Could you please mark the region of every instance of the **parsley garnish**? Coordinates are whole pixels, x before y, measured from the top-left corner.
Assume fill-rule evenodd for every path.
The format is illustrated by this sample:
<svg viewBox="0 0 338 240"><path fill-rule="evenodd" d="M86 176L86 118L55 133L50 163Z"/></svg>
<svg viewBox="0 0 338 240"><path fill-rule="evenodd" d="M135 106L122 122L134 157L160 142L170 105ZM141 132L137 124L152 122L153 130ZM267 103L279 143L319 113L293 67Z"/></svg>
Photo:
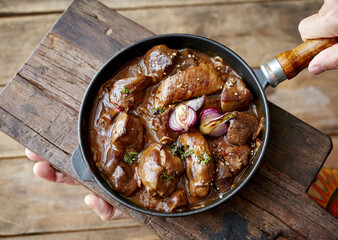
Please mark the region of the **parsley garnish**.
<svg viewBox="0 0 338 240"><path fill-rule="evenodd" d="M211 158L210 155L205 152L203 155L199 156L197 156L198 159L197 163L200 164L202 162L204 162L205 166L206 165L210 162Z"/></svg>
<svg viewBox="0 0 338 240"><path fill-rule="evenodd" d="M153 108L151 109L151 113L156 116L157 115L159 115L165 111L167 109L164 107L161 107L157 108Z"/></svg>
<svg viewBox="0 0 338 240"><path fill-rule="evenodd" d="M192 151L194 150L189 149L189 145L187 145L186 144L185 151L181 156L182 159L184 160L196 152Z"/></svg>
<svg viewBox="0 0 338 240"><path fill-rule="evenodd" d="M136 152L128 152L130 153L126 153L124 156L123 160L130 165L138 161L138 153Z"/></svg>
<svg viewBox="0 0 338 240"><path fill-rule="evenodd" d="M189 145L186 145L184 149L184 146L180 143L174 143L171 147L171 149L174 155L178 156L183 160L185 160L193 154L195 154L195 153L192 149L191 150ZM197 163L199 164L202 162L207 165L212 159L210 155L205 152L203 155L199 156L197 156Z"/></svg>
<svg viewBox="0 0 338 240"><path fill-rule="evenodd" d="M171 148L172 151L174 155L178 156L180 157L183 153L184 155L184 146L180 143L173 143L170 148Z"/></svg>
<svg viewBox="0 0 338 240"><path fill-rule="evenodd" d="M171 149L174 155L178 156L183 160L184 160L193 154L194 154L194 151L190 149L189 150L190 146L188 145L186 145L184 149L184 146L180 143L174 143L171 147Z"/></svg>
<svg viewBox="0 0 338 240"><path fill-rule="evenodd" d="M169 181L170 180L174 180L175 178L175 176L169 176L168 174L164 173L161 175Z"/></svg>
<svg viewBox="0 0 338 240"><path fill-rule="evenodd" d="M123 94L128 94L132 92L125 86L123 86L122 90L120 92Z"/></svg>

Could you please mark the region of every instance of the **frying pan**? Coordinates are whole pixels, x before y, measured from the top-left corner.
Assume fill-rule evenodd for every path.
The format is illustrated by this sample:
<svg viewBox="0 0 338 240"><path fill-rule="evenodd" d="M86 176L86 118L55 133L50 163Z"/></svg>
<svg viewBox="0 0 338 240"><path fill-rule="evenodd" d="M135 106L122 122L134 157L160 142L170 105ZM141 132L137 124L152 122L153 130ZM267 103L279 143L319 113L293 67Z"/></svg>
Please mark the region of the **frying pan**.
<svg viewBox="0 0 338 240"><path fill-rule="evenodd" d="M116 54L110 59L104 65L96 74L89 85L83 99L80 109L78 127L79 144L72 156L72 165L75 172L79 178L85 181L94 181L114 199L120 203L134 210L147 214L169 217L177 217L191 215L205 211L225 202L234 195L247 183L258 167L262 159L267 146L269 134L270 118L268 104L264 90L269 86L274 87L286 79L291 79L307 66L311 59L322 50L331 46L337 42L337 38L309 40L303 43L294 49L280 54L270 62L262 65L260 69L252 70L248 64L235 53L224 45L210 39L195 35L179 34L168 34L155 36L138 42L127 47ZM265 120L262 132L262 146L253 158L236 183L236 186L230 190L220 199L202 208L180 212L167 213L163 212L158 212L140 207L113 190L109 184L103 177L93 162L88 139L89 129L89 120L94 100L101 85L106 81L117 71L132 59L143 55L152 47L160 44L164 44L173 49L188 48L197 50L202 52L215 54L221 57L240 75L255 98L259 101L262 113Z"/></svg>

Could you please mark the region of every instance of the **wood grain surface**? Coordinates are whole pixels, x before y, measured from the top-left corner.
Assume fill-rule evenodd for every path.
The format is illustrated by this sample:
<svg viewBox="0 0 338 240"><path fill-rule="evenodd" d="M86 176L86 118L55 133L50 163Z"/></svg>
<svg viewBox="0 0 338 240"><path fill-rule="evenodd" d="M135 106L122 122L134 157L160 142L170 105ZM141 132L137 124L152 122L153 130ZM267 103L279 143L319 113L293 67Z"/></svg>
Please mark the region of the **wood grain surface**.
<svg viewBox="0 0 338 240"><path fill-rule="evenodd" d="M312 1L305 4L301 1L269 3L241 3L240 7L229 2L217 3L213 2L207 6L197 2L187 4L183 4L172 1L174 7L162 6L162 15L157 13L156 8L140 7L139 3L123 1L131 5L124 7L118 6L119 12L142 24L154 33L181 32L196 33L202 31L211 37L226 44L230 40L231 47L243 52L243 56L253 66L257 66L282 51L294 47L299 41L296 30L297 21L303 17L315 12L321 6L321 1ZM40 200L45 208L38 213L39 206L33 203L36 199L32 199L22 206L31 210L23 211L20 217L22 221L17 223L15 208L17 201L12 206L11 211L6 211L6 215L1 214L0 229L8 229L0 234L20 239L29 238L35 239L47 237L51 239L75 239L79 236L95 239L109 239L110 234L117 234L126 238L134 239L145 236L141 239L156 239L156 237L140 227L134 222L128 220L120 225L105 225L93 213L82 207L93 220L88 222L77 222L75 217L68 217L68 221L61 218L52 222L47 221L55 215L52 202L58 202L47 194L59 199L58 209L76 217L79 207L82 203L82 198L89 190L76 190L72 187L48 183L35 179L31 173L27 178L19 178L13 182L20 183L26 183L17 190L22 192L22 199L31 191L37 196L41 196ZM312 200L308 199L303 207L298 206L307 197L304 193L305 186L300 183L290 188L290 181L294 182L292 178L285 176L279 170L276 176L284 176L285 185L280 183L281 178L277 177L282 189L279 194L287 194L296 204L294 208L285 210L281 202L282 209L274 209L274 205L268 207L266 202L262 203L265 199L250 195L261 191L256 189L262 181L272 182L265 187L274 186L272 178L268 173L273 172L277 167L288 173L292 168L285 160L281 167L272 162L276 153L272 153L262 169L253 180L253 185L247 186L248 190L244 189L238 197L224 207L228 211L223 211L232 221L224 224L228 227L223 231L219 228L219 234L213 235L215 239L220 238L238 225L240 229L246 229L253 238L275 238L283 236L296 238L321 239L317 232L309 228L314 225L312 221L328 217L321 209L317 209ZM333 136L333 143L337 143L335 135L337 131L337 107L334 103L337 99L337 94L334 88L337 81L334 73L330 72L315 78L304 72L299 75L296 80L284 83L276 89L269 89L268 93L271 100L284 108L290 110L299 117ZM40 1L32 1L28 4L17 3L16 11L7 7L7 12L16 15L34 13L44 11L44 15L20 16L0 19L1 34L1 50L6 50L6 57L0 56L0 74L4 74L0 78L3 84L7 83L32 50L55 20L59 17L59 12L67 5L67 1L60 1L53 5L53 1L44 4ZM71 123L74 119L73 112L77 111L79 97L82 93L77 93L73 96L68 96L67 92L53 91L53 83L42 85L37 84L31 88L24 88L27 84L26 79L17 75L18 84L14 87L25 95L21 98L30 100L29 96L35 97L36 101L45 100L40 104L50 106L49 114L64 108L61 118L65 118ZM33 130L16 123L19 118L9 116L3 111L1 115L9 125L7 131L12 127L17 129L10 134L15 137L21 135L21 140L34 149L41 150L42 145L49 149L53 146L50 141L58 140L61 146L65 136L60 135L44 140L40 139L47 131L42 131L51 122L60 120L53 115L44 122L42 127L35 127L40 124L32 122L38 135L32 138L28 133ZM10 174L31 172L32 164L21 158L23 154L23 148L5 136L0 135L0 146L4 146L0 161L2 173L10 172ZM257 20L257 16L271 12L272 20L265 23L268 28L258 34L253 31L249 32L246 36L242 36L238 29L230 29L234 21L230 19L230 14L236 15L247 12L251 8L251 13L242 18L240 24L243 28L243 34L250 28L250 22ZM104 61L96 56L92 57L90 52L77 47L79 43L75 41L68 50L72 51L70 55L79 50L79 56L86 56L95 67L84 66L89 68L88 72L80 74L82 84L88 83L87 78ZM15 185L8 182L9 174L0 174L1 190L8 189L1 197L3 204L15 199ZM65 49L58 45L68 44L56 33L46 40L41 53L46 54L55 43L56 51L62 53ZM300 216L297 216L297 210L306 212L306 205L310 203L308 211L315 209L314 216L308 221L309 227L299 226ZM69 158L69 154L57 149L54 151L46 151L44 156L56 162L62 162L64 157ZM292 19L292 23L279 30L277 21L272 19L278 16L282 22ZM46 97L52 99L60 94L68 98L53 106L55 101L46 101ZM29 71L23 71L24 76L36 80L38 76L31 76L31 71L39 71L44 74L42 69L37 68ZM28 106L26 110L32 119L41 113ZM68 199L73 199L72 207L67 208L66 200L62 201L63 192L67 192ZM188 22L192 19L197 19L202 12L213 12L204 16L205 23L196 21ZM43 182L46 186L38 190L32 186L28 186L31 180L40 186ZM265 41L265 52L254 46L263 40ZM79 72L65 73L72 83L75 75ZM45 234L18 237L18 235L28 233L32 234L41 232ZM44 61L53 60L53 55L46 55L46 59L42 58L37 60ZM288 215L282 216L278 215L289 211L293 212L288 223ZM60 126L49 129L49 134L54 134ZM277 193L268 193L269 197L274 195L277 202L280 197ZM233 239L241 239L244 235L232 234ZM174 14L177 16L169 24L166 20ZM76 64L86 64L86 59L81 58ZM272 39L279 34L283 34L280 41ZM296 9L297 15L289 13L292 8ZM35 221L31 221L30 215L35 212ZM51 73L60 74L58 69L52 69ZM242 37L248 41L243 42L235 40ZM312 107L314 111L320 110L320 114L313 115ZM24 167L6 170L15 165ZM184 17L189 25L182 25ZM32 67L38 65L42 62L33 62ZM319 99L325 99L323 103L315 102ZM16 1L8 1L9 7ZM213 22L213 30L207 27ZM328 229L337 226L328 224ZM72 233L72 229L83 232ZM248 51L246 44L250 44L250 51ZM112 1L107 4L114 8ZM296 100L289 97L297 95ZM135 230L139 235L130 233ZM21 34L29 31L33 34ZM16 108L18 116L23 116L19 112ZM63 134L72 134L71 130ZM75 138L69 140L72 145ZM294 168L294 174L297 178L297 172ZM185 12L191 12L191 14L180 14ZM108 25L112 23L105 19ZM15 95L11 100L16 100ZM123 228L124 223L128 228ZM31 189L25 193L25 189ZM198 233L192 236L198 237ZM13 59L9 56L18 57ZM283 154L284 151L276 154ZM277 213L277 216L270 216ZM17 37L17 41L12 40ZM74 66L69 69L74 70ZM307 96L312 93L312 97ZM324 225L318 229L323 229ZM235 33L229 36L231 32ZM284 156L288 158L293 156ZM176 235L167 235L171 237Z"/></svg>

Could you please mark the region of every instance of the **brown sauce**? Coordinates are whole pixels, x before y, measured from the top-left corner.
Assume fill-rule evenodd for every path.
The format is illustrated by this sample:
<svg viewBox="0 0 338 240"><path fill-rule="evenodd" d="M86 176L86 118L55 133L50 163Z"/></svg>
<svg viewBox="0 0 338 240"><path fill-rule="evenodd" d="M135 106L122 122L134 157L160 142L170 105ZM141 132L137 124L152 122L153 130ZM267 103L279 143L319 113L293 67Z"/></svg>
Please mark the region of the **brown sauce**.
<svg viewBox="0 0 338 240"><path fill-rule="evenodd" d="M169 129L165 116L180 103L205 96L203 106L196 111L197 115L208 106L217 106L222 112L221 101L227 93L222 93L225 87L236 85L239 91L243 91L244 82L235 71L218 56L212 56L190 49L182 49L174 50L161 46L149 50L146 55L135 59L128 63L103 84L98 93L91 114L89 138L93 160L100 171L115 190L133 202L145 208L165 212L189 210L203 207L221 198L235 185L236 179L254 156L255 152L260 145L259 134L259 125L263 120L259 104L251 95L249 102L229 112L239 112L233 120L233 126L244 123L251 126L249 139L242 146L243 137L239 133L232 129L232 135L225 135L218 138L199 134L199 122L193 127L189 128L187 137L189 142L190 134L196 133L196 139L201 138L199 144L203 145L204 138L212 161L207 163L201 162L196 164L196 149L191 145L195 152L184 160L181 156L174 156L171 147L183 140L182 133ZM195 182L192 188L189 187L189 179L202 179L202 188L208 193L200 193L201 183ZM205 72L212 65L212 73L206 72L205 88L199 88ZM145 157L144 150L151 147L155 147L149 155ZM178 84L170 84L168 79L177 77ZM212 168L208 174L202 169L200 173L199 167ZM158 104L166 102L162 108L155 108ZM145 178L149 178L150 183L145 187ZM169 167L161 165L161 161L165 162ZM221 171L226 172L224 176L219 176ZM186 88L186 95L180 92ZM229 143L230 136L235 143ZM196 186L196 194L191 190ZM247 119L242 113L250 115ZM183 143L185 152L189 151ZM168 88L159 91L163 86ZM168 191L164 188L174 188ZM123 80L127 84L123 87ZM190 89L190 85L197 86ZM186 100L187 96L194 96ZM209 183L204 185L204 180ZM217 87L221 82L221 88ZM235 96L243 94L239 92ZM180 158L181 163L176 160ZM151 181L155 179L156 184Z"/></svg>

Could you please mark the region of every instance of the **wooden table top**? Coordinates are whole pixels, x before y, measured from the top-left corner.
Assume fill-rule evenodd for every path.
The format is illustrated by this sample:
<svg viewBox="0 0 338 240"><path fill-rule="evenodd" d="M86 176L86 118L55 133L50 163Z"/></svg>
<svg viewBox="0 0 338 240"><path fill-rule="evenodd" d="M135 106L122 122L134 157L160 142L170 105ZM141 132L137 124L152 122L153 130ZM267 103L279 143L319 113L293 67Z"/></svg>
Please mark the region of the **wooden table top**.
<svg viewBox="0 0 338 240"><path fill-rule="evenodd" d="M110 7L117 9L124 15L145 26L156 33L185 32L203 35L222 42L240 54L251 66L255 67L269 60L279 52L293 47L299 43L296 34L297 21L317 10L321 6L320 2L312 2L306 5L302 2L256 3L247 2L237 5L227 1L219 1L207 6L197 1L183 2L157 2L158 6L149 7L149 3L145 2L142 6L126 1L123 6L107 1ZM5 150L0 152L3 173L1 179L4 195L0 199L2 206L9 205L8 210L1 213L0 228L1 235L15 235L19 237L24 234L30 233L35 234L43 232L54 238L76 238L86 236L101 236L101 239L110 236L112 232L120 236L135 237L141 234L146 239L152 239L157 237L139 225L135 221L127 220L104 223L98 220L80 201L86 190L74 191L74 187L56 185L43 182L33 177L30 170L32 164L23 159L22 149L6 138L2 133L0 145ZM337 99L337 94L334 90L335 82L335 75L330 72L315 78L305 72L295 79L268 91L269 99L281 106L294 107L294 114L332 136L335 144L337 106L333 104ZM43 6L36 1L36 8L22 4L14 11L9 1L1 11L3 15L13 14L17 16L0 19L0 24L7 28L0 28L1 36L5 36L2 41L8 41L7 46L13 37L22 39L20 47L26 49L23 43L34 44L34 38L37 43L48 30L40 27L46 25L50 26L59 16L58 11L66 6L61 1L54 5L44 5L43 11L39 10ZM4 54L1 59L3 68L1 81L5 84L15 72L10 72L12 65L22 64L25 59L19 62L21 52L14 54L13 49L5 48ZM271 14L273 19L264 23L255 24L255 30L258 34L254 33L250 23L254 22L259 23L258 15ZM260 178L272 178L266 175L268 171L261 171L248 188L254 190ZM244 192L239 198L248 198L258 202L248 192ZM62 206L62 197L66 193L73 201L64 201ZM300 10L297 16L289 14L290 9ZM266 227L270 236L278 236L272 232L273 228ZM203 15L203 20L195 26L194 22ZM263 164L263 169L271 170L270 164ZM240 24L241 28L232 29L233 23ZM58 44L60 39L56 37L50 44ZM286 237L290 232L284 229L281 235ZM302 232L297 235L290 235L298 238L303 237ZM253 235L256 229L252 225L250 231ZM124 227L132 227L135 231L128 231ZM163 20L164 12L166 17L174 21ZM94 67L98 67L102 63L98 61ZM37 14L29 15L34 11L41 12ZM69 224L64 224L65 219L69 219ZM254 46L259 46L267 50L266 52L259 48ZM78 102L81 96L74 96ZM251 12L249 20L246 12ZM236 21L229 16L237 16ZM282 226L283 224L274 222L275 225ZM275 18L283 19L278 23ZM36 183L43 188L37 189ZM56 195L61 202L55 201ZM43 214L49 209L49 215ZM55 211L55 206L62 211ZM79 234L71 233L80 230ZM302 185L298 185L299 189L303 189ZM314 111L321 114L313 115ZM282 29L278 24L284 24ZM17 195L10 195L15 191ZM290 95L296 99L290 99ZM286 87L282 85L291 85Z"/></svg>

